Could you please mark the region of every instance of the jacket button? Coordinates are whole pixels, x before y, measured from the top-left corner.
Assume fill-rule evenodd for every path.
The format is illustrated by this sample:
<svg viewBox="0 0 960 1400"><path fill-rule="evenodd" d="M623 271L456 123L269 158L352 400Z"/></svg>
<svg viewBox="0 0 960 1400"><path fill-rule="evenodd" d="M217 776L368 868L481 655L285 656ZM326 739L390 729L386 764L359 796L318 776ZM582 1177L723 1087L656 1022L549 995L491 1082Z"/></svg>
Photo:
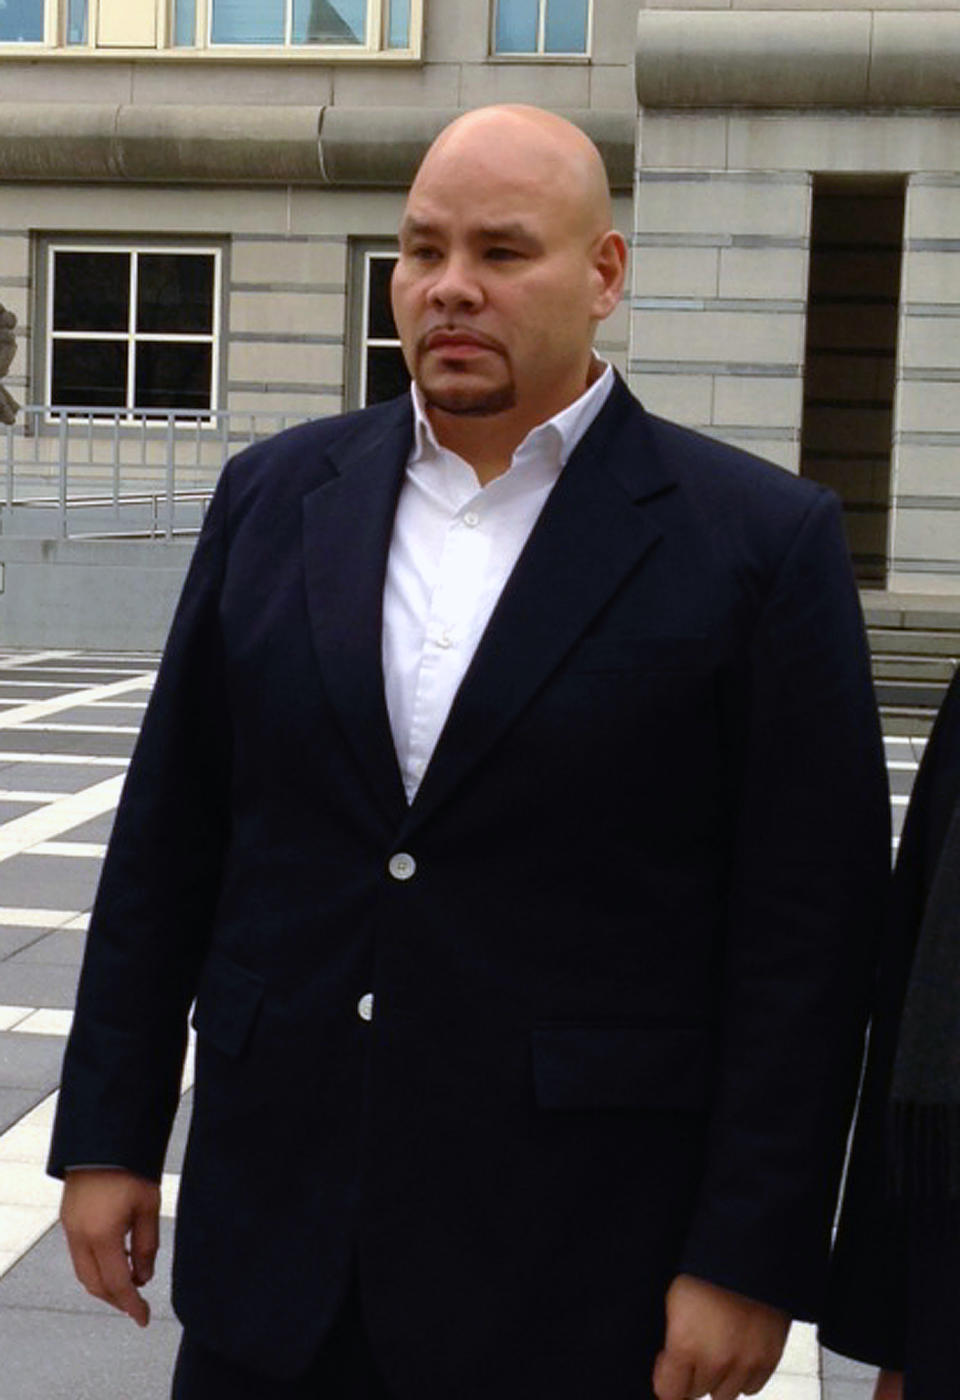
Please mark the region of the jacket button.
<svg viewBox="0 0 960 1400"><path fill-rule="evenodd" d="M406 881L412 878L416 870L416 863L412 855L402 852L393 855L389 860L388 869L391 876L398 881Z"/></svg>
<svg viewBox="0 0 960 1400"><path fill-rule="evenodd" d="M374 1004L374 994L368 992L361 997L357 1005L357 1011L359 1016L363 1021L368 1022L372 1020Z"/></svg>

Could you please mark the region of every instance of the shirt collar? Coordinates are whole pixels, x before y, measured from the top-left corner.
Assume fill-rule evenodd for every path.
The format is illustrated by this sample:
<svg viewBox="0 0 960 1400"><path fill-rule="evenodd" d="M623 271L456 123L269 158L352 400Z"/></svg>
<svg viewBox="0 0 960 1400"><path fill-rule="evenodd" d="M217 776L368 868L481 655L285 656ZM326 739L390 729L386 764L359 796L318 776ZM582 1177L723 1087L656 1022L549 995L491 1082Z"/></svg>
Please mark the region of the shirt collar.
<svg viewBox="0 0 960 1400"><path fill-rule="evenodd" d="M563 467L602 408L614 384L614 373L609 363L595 356L594 363L603 370L590 386L572 403L530 431L516 449L511 465L533 453L540 454L547 451L556 457L558 467ZM414 442L408 466L430 458L435 458L443 452L426 413L419 387L412 381L411 392L414 416Z"/></svg>

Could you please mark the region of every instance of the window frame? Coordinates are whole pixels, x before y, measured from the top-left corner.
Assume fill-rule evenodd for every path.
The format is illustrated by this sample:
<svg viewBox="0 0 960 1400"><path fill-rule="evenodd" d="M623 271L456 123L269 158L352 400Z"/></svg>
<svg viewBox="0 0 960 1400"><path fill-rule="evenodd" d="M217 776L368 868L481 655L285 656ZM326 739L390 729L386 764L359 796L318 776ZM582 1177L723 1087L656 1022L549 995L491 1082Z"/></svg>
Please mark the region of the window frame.
<svg viewBox="0 0 960 1400"><path fill-rule="evenodd" d="M396 238L375 238L365 237L350 239L347 321L348 335L348 352L346 362L346 408L350 410L367 406L368 367L367 352L370 348L400 348L400 340L368 337L366 332L369 320L371 278L368 273L372 258L388 258L395 263L400 255Z"/></svg>
<svg viewBox="0 0 960 1400"><path fill-rule="evenodd" d="M129 0L130 4L152 5L156 12L156 46L98 46L99 0L87 0L87 41L81 45L67 43L69 0L44 0L44 40L20 42L0 40L0 61L24 57L61 60L114 60L118 58L137 58L144 61L196 62L201 61L258 63L274 61L319 63L338 62L365 62L408 63L422 60L423 0L409 0L410 13L408 43L405 47L390 48L390 0L367 0L367 43L353 45L299 44L212 44L212 0L196 0L195 41L194 45L175 45L175 0Z"/></svg>
<svg viewBox="0 0 960 1400"><path fill-rule="evenodd" d="M584 50L578 51L549 52L545 50L546 24L547 7L551 0L538 0L537 48L532 50L498 50L496 44L498 13L502 0L492 0L490 8L489 59L508 63L525 62L585 63L590 62L593 48L594 0L587 0L587 14Z"/></svg>
<svg viewBox="0 0 960 1400"><path fill-rule="evenodd" d="M166 431L169 422L192 432L217 430L224 397L226 331L224 299L227 282L225 264L226 247L224 241L168 238L111 238L45 234L38 249L38 266L41 271L37 318L43 333L37 337L37 359L34 383L43 386L43 424L56 426L63 418L72 423L86 423L104 428L129 427ZM136 258L144 254L171 254L213 256L212 325L210 333L138 332L135 325ZM128 324L125 332L70 331L54 330L55 254L76 252L130 255L131 298L128 307ZM210 344L211 350L210 402L207 409L138 409L132 402L136 381L136 350L137 342ZM65 405L82 410L75 416L53 405L53 348L56 340L124 342L128 348L125 404L83 412L84 405Z"/></svg>

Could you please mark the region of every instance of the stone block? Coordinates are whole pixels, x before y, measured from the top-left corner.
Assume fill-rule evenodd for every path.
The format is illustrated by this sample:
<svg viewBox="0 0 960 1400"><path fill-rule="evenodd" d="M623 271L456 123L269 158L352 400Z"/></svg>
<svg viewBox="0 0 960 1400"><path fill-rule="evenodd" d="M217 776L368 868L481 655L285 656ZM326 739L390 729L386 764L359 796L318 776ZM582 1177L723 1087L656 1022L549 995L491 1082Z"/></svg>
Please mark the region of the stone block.
<svg viewBox="0 0 960 1400"><path fill-rule="evenodd" d="M779 437L763 437L762 431L756 434L741 434L730 428L712 426L709 431L711 435L759 458L797 474L799 470L799 442L786 441Z"/></svg>
<svg viewBox="0 0 960 1400"><path fill-rule="evenodd" d="M808 255L805 249L757 248L723 248L719 256L719 297L724 298L760 298L778 300L804 299L806 294Z"/></svg>
<svg viewBox="0 0 960 1400"><path fill-rule="evenodd" d="M629 377L630 387L649 411L689 426L700 426L710 423L712 413L713 379L710 375L645 373L633 371Z"/></svg>
<svg viewBox="0 0 960 1400"><path fill-rule="evenodd" d="M960 432L960 392L957 384L925 381L902 381L898 387L897 404L897 428L906 432L955 433Z"/></svg>
<svg viewBox="0 0 960 1400"><path fill-rule="evenodd" d="M423 53L427 63L481 63L486 60L489 50L489 8L472 0L444 0L439 4L431 4L424 7Z"/></svg>
<svg viewBox="0 0 960 1400"><path fill-rule="evenodd" d="M346 107L407 106L418 108L456 108L459 104L460 67L458 63L430 63L420 66L387 67L375 64L359 66L345 64L337 67L334 79L334 105Z"/></svg>
<svg viewBox="0 0 960 1400"><path fill-rule="evenodd" d="M301 293L291 292L259 293L232 292L229 307L229 322L231 333L246 332L298 335L343 334L345 297L342 293L317 295L305 291Z"/></svg>
<svg viewBox="0 0 960 1400"><path fill-rule="evenodd" d="M255 393L246 391L238 392L231 391L229 398L230 410L235 413L258 415L268 423L274 422L277 431L301 421L331 416L343 412L342 394L325 394L318 391L312 392ZM288 423L274 416L279 414L288 415Z"/></svg>
<svg viewBox="0 0 960 1400"><path fill-rule="evenodd" d="M720 252L713 248L640 247L632 251L633 279L633 295L637 297L670 297L715 298L718 290Z"/></svg>
<svg viewBox="0 0 960 1400"><path fill-rule="evenodd" d="M625 61L633 55L636 43L636 6L631 4L612 4L594 3L591 58L594 64L618 64L627 68L632 77L632 64Z"/></svg>
<svg viewBox="0 0 960 1400"><path fill-rule="evenodd" d="M134 64L124 60L69 63L54 62L48 63L27 60L5 59L3 63L2 99L4 103L47 102L54 104L87 103L124 105L132 100Z"/></svg>
<svg viewBox="0 0 960 1400"><path fill-rule="evenodd" d="M897 510L892 552L900 559L940 561L950 563L960 572L960 518L955 510L910 508Z"/></svg>
<svg viewBox="0 0 960 1400"><path fill-rule="evenodd" d="M534 62L500 60L481 64L465 64L461 71L459 105L464 108L497 103L527 103L554 108L587 108L590 104L590 67L585 60Z"/></svg>
<svg viewBox="0 0 960 1400"><path fill-rule="evenodd" d="M27 278L30 274L30 240L28 235L16 233L9 234L3 233L0 237L0 277ZM5 206L8 187L0 186L0 207L4 207L4 219L7 213Z"/></svg>
<svg viewBox="0 0 960 1400"><path fill-rule="evenodd" d="M620 110L631 112L635 111L636 101L631 67L621 61L620 63L590 65L589 74L589 106L593 108Z"/></svg>
<svg viewBox="0 0 960 1400"><path fill-rule="evenodd" d="M230 252L230 276L232 282L269 284L278 283L302 283L305 288L319 284L346 284L347 243L309 243L279 238L274 241L233 241Z"/></svg>
<svg viewBox="0 0 960 1400"><path fill-rule="evenodd" d="M602 344L608 347L615 347L624 350L628 347L630 315L628 302L624 299L606 320L600 323L597 333L597 345Z"/></svg>
<svg viewBox="0 0 960 1400"><path fill-rule="evenodd" d="M723 425L800 429L802 411L803 387L801 378L758 378L743 376L716 376L712 422L722 431Z"/></svg>
<svg viewBox="0 0 960 1400"><path fill-rule="evenodd" d="M725 170L727 164L727 140L728 118L726 113L700 112L662 112L652 109L642 112L639 127L638 166L645 168Z"/></svg>
<svg viewBox="0 0 960 1400"><path fill-rule="evenodd" d="M811 112L790 114L740 112L730 113L728 161L732 168L748 170L778 170L900 173L905 170L938 168L949 169L956 164L957 116L951 113L932 115L895 112L866 114Z"/></svg>
<svg viewBox="0 0 960 1400"><path fill-rule="evenodd" d="M694 369L696 362L793 366L802 362L804 341L804 318L802 314L722 311L666 311L638 310L633 312L632 345L659 359L689 364Z"/></svg>
<svg viewBox="0 0 960 1400"><path fill-rule="evenodd" d="M808 222L809 184L807 180L748 179L735 174L689 177L680 172L675 179L666 175L645 180L641 171L637 195L636 228L637 233L712 234L724 236L737 234L794 237L806 235Z"/></svg>
<svg viewBox="0 0 960 1400"><path fill-rule="evenodd" d="M403 211L405 192L401 190L379 191L375 190L294 188L289 193L289 232L293 234L326 235L352 235L368 238L384 237L395 238Z"/></svg>
<svg viewBox="0 0 960 1400"><path fill-rule="evenodd" d="M940 185L914 179L909 181L906 217L906 238L911 239L956 239L960 220L960 183ZM955 144L960 131L960 125L955 121L952 128Z"/></svg>
<svg viewBox="0 0 960 1400"><path fill-rule="evenodd" d="M900 361L903 366L913 368L960 369L960 305L955 316L924 316L908 314L902 318L900 330ZM960 396L960 384L953 391Z"/></svg>
<svg viewBox="0 0 960 1400"><path fill-rule="evenodd" d="M246 63L240 70L234 65L214 60L208 63L143 63L131 65L131 102L147 104L230 104L237 101L238 77L242 72L243 100L251 106L296 105L314 105L318 108L333 100L333 71L332 66L287 62Z"/></svg>
<svg viewBox="0 0 960 1400"><path fill-rule="evenodd" d="M927 495L945 497L960 497L960 471L957 466L960 459L957 448L932 444L898 443L895 449L895 477L898 494L906 496Z"/></svg>
<svg viewBox="0 0 960 1400"><path fill-rule="evenodd" d="M105 191L101 185L72 185L68 189L55 183L25 182L3 186L2 226L102 233L106 220L112 236L132 235L223 235L240 232L285 234L288 230L287 190L282 188L151 185L130 185Z"/></svg>
<svg viewBox="0 0 960 1400"><path fill-rule="evenodd" d="M232 342L228 350L228 379L233 380L284 383L312 383L328 385L341 383L343 379L343 346L310 345L291 339L288 343L264 342Z"/></svg>
<svg viewBox="0 0 960 1400"><path fill-rule="evenodd" d="M960 305L960 251L950 252L916 252L908 249L904 255L903 276L903 293L905 301L911 302Z"/></svg>

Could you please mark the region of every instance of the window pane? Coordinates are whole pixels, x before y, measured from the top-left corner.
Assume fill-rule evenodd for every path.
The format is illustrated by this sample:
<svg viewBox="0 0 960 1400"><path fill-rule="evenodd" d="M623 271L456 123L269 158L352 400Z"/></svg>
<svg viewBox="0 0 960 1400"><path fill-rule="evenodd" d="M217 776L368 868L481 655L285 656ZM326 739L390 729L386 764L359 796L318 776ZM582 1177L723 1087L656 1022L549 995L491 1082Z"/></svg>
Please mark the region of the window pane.
<svg viewBox="0 0 960 1400"><path fill-rule="evenodd" d="M55 255L53 312L54 330L85 331L126 331L128 327L130 255L126 253L82 252L57 251Z"/></svg>
<svg viewBox="0 0 960 1400"><path fill-rule="evenodd" d="M68 341L55 340L52 344L52 385L51 402L53 406L89 407L123 409L126 405L128 342Z"/></svg>
<svg viewBox="0 0 960 1400"><path fill-rule="evenodd" d="M196 0L175 0L174 31L174 46L193 46L196 41Z"/></svg>
<svg viewBox="0 0 960 1400"><path fill-rule="evenodd" d="M368 351L367 370L366 405L374 404L397 396L407 390L410 380L401 352L398 348L375 347Z"/></svg>
<svg viewBox="0 0 960 1400"><path fill-rule="evenodd" d="M397 340L399 336L394 320L390 300L390 280L396 261L395 256L371 256L368 261L368 300L367 337L374 339L388 339Z"/></svg>
<svg viewBox="0 0 960 1400"><path fill-rule="evenodd" d="M232 44L282 44L284 40L284 0L212 0L212 22L211 39L213 43Z"/></svg>
<svg viewBox="0 0 960 1400"><path fill-rule="evenodd" d="M67 44L86 44L88 37L88 7L87 0L69 0L67 31Z"/></svg>
<svg viewBox="0 0 960 1400"><path fill-rule="evenodd" d="M42 42L43 38L44 0L0 0L0 42Z"/></svg>
<svg viewBox="0 0 960 1400"><path fill-rule="evenodd" d="M547 0L547 7L545 31L545 51L549 53L585 53L587 44L588 0Z"/></svg>
<svg viewBox="0 0 960 1400"><path fill-rule="evenodd" d="M538 0L498 0L495 51L500 53L537 52Z"/></svg>
<svg viewBox="0 0 960 1400"><path fill-rule="evenodd" d="M293 0L293 39L295 43L355 44L365 42L366 0Z"/></svg>
<svg viewBox="0 0 960 1400"><path fill-rule="evenodd" d="M410 43L410 0L389 0L388 48L408 48Z"/></svg>
<svg viewBox="0 0 960 1400"><path fill-rule="evenodd" d="M137 331L188 334L211 334L213 329L214 255L163 253L142 253L138 259Z"/></svg>
<svg viewBox="0 0 960 1400"><path fill-rule="evenodd" d="M207 411L210 407L212 348L211 344L179 343L138 341L136 346L135 403L136 408L162 408Z"/></svg>

